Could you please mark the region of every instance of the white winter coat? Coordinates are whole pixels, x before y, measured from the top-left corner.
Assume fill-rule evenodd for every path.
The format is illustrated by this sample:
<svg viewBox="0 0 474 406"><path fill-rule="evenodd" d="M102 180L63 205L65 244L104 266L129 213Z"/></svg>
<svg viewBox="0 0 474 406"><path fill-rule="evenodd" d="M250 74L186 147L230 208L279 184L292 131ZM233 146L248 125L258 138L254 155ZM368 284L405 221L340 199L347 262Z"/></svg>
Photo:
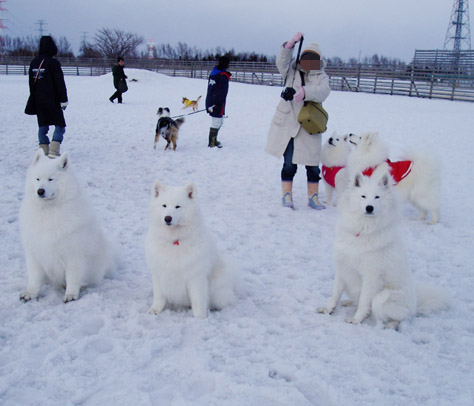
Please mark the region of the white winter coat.
<svg viewBox="0 0 474 406"><path fill-rule="evenodd" d="M320 162L321 146L321 134L311 135L302 128L297 119L304 102L297 103L281 99L278 105L270 126L265 151L278 158L282 157L291 138L294 138L294 146L293 163L310 166L318 166ZM287 49L282 46L276 61L276 66L282 77L286 78L285 87L293 87L297 92L302 84L299 69L304 73L305 83L305 101L324 102L330 93L329 79L323 68L317 71L304 72L298 64L298 69L295 73L295 62L291 63L293 49ZM319 47L316 43L312 43L303 49L302 53L307 50L316 51L322 57Z"/></svg>

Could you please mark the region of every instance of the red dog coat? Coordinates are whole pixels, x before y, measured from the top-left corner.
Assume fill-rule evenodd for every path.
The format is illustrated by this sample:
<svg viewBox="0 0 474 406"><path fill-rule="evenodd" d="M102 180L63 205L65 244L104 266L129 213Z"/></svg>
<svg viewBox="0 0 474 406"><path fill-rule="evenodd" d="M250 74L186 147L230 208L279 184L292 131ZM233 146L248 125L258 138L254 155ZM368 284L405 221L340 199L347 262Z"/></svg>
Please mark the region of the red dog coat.
<svg viewBox="0 0 474 406"><path fill-rule="evenodd" d="M412 166L412 161L402 161L392 162L389 160L386 161L389 166L390 173L395 183L396 184L405 178L411 172ZM344 166L339 166L329 167L322 165L322 172L324 180L331 186L335 188L335 178L337 174ZM369 167L363 171L363 175L370 177L373 173L376 167Z"/></svg>
<svg viewBox="0 0 474 406"><path fill-rule="evenodd" d="M411 172L412 166L412 161L403 161L391 162L388 158L386 162L389 166L390 173L395 183L396 184L405 178ZM363 175L370 177L376 168L377 167L370 167L363 171Z"/></svg>
<svg viewBox="0 0 474 406"><path fill-rule="evenodd" d="M322 168L322 172L324 180L331 186L335 189L335 178L337 174L340 170L344 168L344 166L338 166L328 167L323 165Z"/></svg>

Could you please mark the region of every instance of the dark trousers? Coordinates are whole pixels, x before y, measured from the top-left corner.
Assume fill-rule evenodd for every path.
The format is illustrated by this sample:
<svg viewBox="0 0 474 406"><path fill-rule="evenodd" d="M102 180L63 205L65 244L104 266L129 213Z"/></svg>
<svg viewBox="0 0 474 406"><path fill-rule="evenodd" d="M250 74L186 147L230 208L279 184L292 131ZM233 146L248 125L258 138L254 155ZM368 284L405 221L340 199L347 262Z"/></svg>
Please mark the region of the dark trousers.
<svg viewBox="0 0 474 406"><path fill-rule="evenodd" d="M292 137L284 153L284 161L281 173L281 177L282 181L292 181L297 171L297 165L292 162L292 160L294 149L294 140ZM320 170L319 166L305 166L307 174L307 182L314 183L318 183L320 179Z"/></svg>
<svg viewBox="0 0 474 406"><path fill-rule="evenodd" d="M111 101L115 100L116 98L118 99L118 103L122 103L122 91L121 93L118 89L110 98Z"/></svg>

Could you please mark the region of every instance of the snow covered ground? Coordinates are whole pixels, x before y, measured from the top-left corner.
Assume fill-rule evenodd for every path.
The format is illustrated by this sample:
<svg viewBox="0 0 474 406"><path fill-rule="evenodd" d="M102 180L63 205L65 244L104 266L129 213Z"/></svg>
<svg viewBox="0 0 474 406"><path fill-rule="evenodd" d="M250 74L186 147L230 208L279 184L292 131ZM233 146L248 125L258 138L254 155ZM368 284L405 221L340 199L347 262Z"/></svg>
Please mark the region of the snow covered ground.
<svg viewBox="0 0 474 406"><path fill-rule="evenodd" d="M304 167L296 175L294 197L297 211L280 207L280 161L263 153L266 135L281 89L230 83L226 122L218 137L225 146L220 150L207 148L210 119L204 112L186 117L176 151L163 151L163 140L152 150L157 107L169 106L173 115L190 112L181 108L181 97L205 97L206 80L172 78L145 71L125 69L131 81L122 106L107 101L113 90L111 74L101 77L66 77L70 103L65 115L68 126L63 146L105 227L121 246L121 265L112 278L82 292L80 300L64 305L61 292L45 285L38 300L22 304L18 298L26 282L25 262L18 231L18 213L24 190L24 175L37 147L37 119L23 114L29 86L25 76L0 76L2 102L0 106L2 153L0 164L1 183L0 274L0 405L25 405L266 405L472 405L474 401L474 303L473 244L474 236L472 154L474 150L474 104L373 95L333 92L325 104L330 116L328 134L377 130L389 142L394 160L407 148L424 148L439 156L442 181L441 222L431 227L415 220L418 214L410 205L403 206L403 227L415 278L442 286L452 297L450 309L429 317L416 317L403 323L399 332L384 329L370 319L357 327L344 321L354 308L338 308L333 316L316 314L316 308L324 304L331 291L334 275L332 248L337 209L331 207L321 212L308 209ZM145 261L144 244L152 182L156 179L179 186L192 179L197 185L200 204L208 227L216 234L221 250L231 255L241 267L246 291L235 305L213 313L206 320L194 320L190 311L169 311L155 317L146 313L152 301L151 277Z"/></svg>

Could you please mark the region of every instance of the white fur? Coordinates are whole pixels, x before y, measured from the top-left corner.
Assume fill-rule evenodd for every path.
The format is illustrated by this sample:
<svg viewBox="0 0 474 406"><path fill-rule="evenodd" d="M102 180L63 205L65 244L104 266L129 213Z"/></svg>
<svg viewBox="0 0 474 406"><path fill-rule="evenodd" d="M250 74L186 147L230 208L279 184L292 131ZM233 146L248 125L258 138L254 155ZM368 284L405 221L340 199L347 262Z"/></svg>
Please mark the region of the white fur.
<svg viewBox="0 0 474 406"><path fill-rule="evenodd" d="M236 270L223 260L203 223L196 199L196 187L192 182L182 187L166 186L157 180L152 187L152 200L150 208L150 224L145 243L147 262L152 274L153 286L153 303L149 312L153 314L160 314L167 304L192 308L194 317L205 318L209 309L219 309L235 301L238 280Z"/></svg>
<svg viewBox="0 0 474 406"><path fill-rule="evenodd" d="M411 203L421 211L420 220L424 220L431 214L430 224L438 223L440 215L440 180L441 172L438 164L434 158L424 153L416 152L402 159L412 161L412 168L410 173L396 185L396 190L399 192L400 196ZM357 172L361 172L370 167L375 167L389 158L389 153L388 146L382 141L377 133L366 133L359 137L359 139L354 138L352 143L357 144L354 150L349 154L348 161L349 176L353 177Z"/></svg>
<svg viewBox="0 0 474 406"><path fill-rule="evenodd" d="M417 288L414 283L402 237L397 229L400 219L398 207L398 197L393 189L386 163L380 165L370 178L359 173L354 176L353 180L339 202L339 215L334 246L336 274L333 291L326 307L317 310L323 313L333 313L344 291L349 297L351 302L357 306L356 314L346 321L356 324L361 323L370 313L387 326L396 328L401 321L418 312L426 314L438 310L446 305L445 296L438 290ZM421 293L417 309L417 291Z"/></svg>
<svg viewBox="0 0 474 406"><path fill-rule="evenodd" d="M338 198L347 186L348 178L347 161L351 148L349 142L349 135L339 136L335 133L322 145L322 153L321 164L327 167L338 167L342 166L345 167L339 170L335 177L335 188L326 182L323 176L323 181L325 185L326 197L324 203L330 204L335 190ZM334 205L336 205L338 201L334 200Z"/></svg>
<svg viewBox="0 0 474 406"><path fill-rule="evenodd" d="M21 299L26 301L37 298L42 284L46 281L66 289L64 302L78 299L81 287L99 283L103 278L105 273L114 267L114 258L111 247L90 208L80 187L71 170L69 156L67 152L57 159L51 159L45 156L42 150L38 150L27 173L25 194L20 211L20 232L25 253L28 278L26 290L20 295Z"/></svg>

